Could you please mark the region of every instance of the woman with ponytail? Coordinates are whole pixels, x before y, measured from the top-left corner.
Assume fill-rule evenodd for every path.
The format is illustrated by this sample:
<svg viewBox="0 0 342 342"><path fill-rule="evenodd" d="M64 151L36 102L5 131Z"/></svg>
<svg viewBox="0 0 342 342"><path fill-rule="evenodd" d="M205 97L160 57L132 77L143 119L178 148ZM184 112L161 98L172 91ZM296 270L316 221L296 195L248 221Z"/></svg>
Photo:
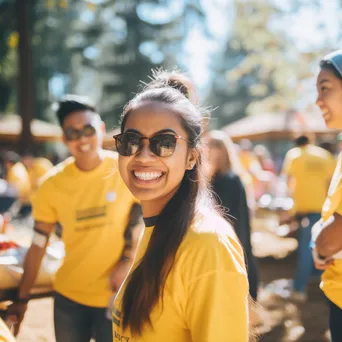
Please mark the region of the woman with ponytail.
<svg viewBox="0 0 342 342"><path fill-rule="evenodd" d="M231 226L214 208L202 170L202 154L201 149L202 119L201 112L194 102L191 84L186 77L178 73L159 72L154 74L151 82L126 105L122 118L121 133L114 137L119 155L119 170L124 181L135 197L141 201L145 223L145 227L132 268L116 297L113 310L113 341L185 342L192 341L248 342L248 326L248 284L242 248Z"/></svg>

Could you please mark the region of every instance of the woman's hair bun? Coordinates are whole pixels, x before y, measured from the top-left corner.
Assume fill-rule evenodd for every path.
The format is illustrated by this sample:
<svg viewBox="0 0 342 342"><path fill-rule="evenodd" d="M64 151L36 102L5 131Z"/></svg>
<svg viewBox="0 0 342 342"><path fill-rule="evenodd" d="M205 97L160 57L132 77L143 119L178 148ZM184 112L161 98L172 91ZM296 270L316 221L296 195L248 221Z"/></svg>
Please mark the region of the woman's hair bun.
<svg viewBox="0 0 342 342"><path fill-rule="evenodd" d="M152 76L150 77L151 81L146 85L146 89L152 89L170 87L175 89L182 93L188 99L193 102L195 95L195 91L194 86L191 80L187 76L182 73L178 71L173 71L169 72L162 69L152 70Z"/></svg>

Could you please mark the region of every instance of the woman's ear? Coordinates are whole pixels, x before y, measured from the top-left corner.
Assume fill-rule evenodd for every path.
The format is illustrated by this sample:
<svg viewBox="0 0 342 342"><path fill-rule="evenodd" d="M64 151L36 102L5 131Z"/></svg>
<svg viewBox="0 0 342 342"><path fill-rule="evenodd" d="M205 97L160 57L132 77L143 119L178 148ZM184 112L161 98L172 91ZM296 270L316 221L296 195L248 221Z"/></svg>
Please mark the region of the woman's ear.
<svg viewBox="0 0 342 342"><path fill-rule="evenodd" d="M192 148L189 153L187 159L187 165L186 169L188 170L192 170L194 167L198 159L198 151L194 148Z"/></svg>

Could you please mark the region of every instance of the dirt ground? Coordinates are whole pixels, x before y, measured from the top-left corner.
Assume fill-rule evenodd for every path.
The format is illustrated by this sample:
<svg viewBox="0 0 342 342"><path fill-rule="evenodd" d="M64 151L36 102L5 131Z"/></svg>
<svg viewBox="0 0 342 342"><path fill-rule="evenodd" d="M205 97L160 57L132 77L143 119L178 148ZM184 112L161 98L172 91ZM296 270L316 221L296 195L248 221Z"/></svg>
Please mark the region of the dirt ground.
<svg viewBox="0 0 342 342"><path fill-rule="evenodd" d="M259 301L262 306L261 315L263 322L258 326L257 330L260 335L259 342L326 342L330 340L327 336L328 316L328 310L323 296L318 286L318 280L314 281L310 284L308 301L303 304L297 304L285 299L273 295L271 290L266 285L271 283L279 285L283 282L279 279L288 279L292 277L293 272L295 265L295 256L292 254L284 259L278 260L271 258L259 259L260 276L263 287L260 291ZM18 337L18 342L54 342L52 314L52 299L42 299L30 302L28 311L22 326L21 332Z"/></svg>

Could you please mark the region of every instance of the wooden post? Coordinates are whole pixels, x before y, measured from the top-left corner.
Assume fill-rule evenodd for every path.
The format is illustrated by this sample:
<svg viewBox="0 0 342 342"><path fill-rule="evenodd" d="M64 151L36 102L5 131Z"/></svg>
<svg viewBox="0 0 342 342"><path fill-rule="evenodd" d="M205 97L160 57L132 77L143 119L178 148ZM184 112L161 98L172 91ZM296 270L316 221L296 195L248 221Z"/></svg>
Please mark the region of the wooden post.
<svg viewBox="0 0 342 342"><path fill-rule="evenodd" d="M33 143L33 139L30 127L34 114L34 90L35 86L33 80L33 67L31 43L31 32L32 28L30 24L30 8L32 5L32 1L28 0L16 0L15 6L16 4L17 27L19 36L18 55L18 113L21 117L22 121L22 131L20 136L18 148L19 152L32 148Z"/></svg>

